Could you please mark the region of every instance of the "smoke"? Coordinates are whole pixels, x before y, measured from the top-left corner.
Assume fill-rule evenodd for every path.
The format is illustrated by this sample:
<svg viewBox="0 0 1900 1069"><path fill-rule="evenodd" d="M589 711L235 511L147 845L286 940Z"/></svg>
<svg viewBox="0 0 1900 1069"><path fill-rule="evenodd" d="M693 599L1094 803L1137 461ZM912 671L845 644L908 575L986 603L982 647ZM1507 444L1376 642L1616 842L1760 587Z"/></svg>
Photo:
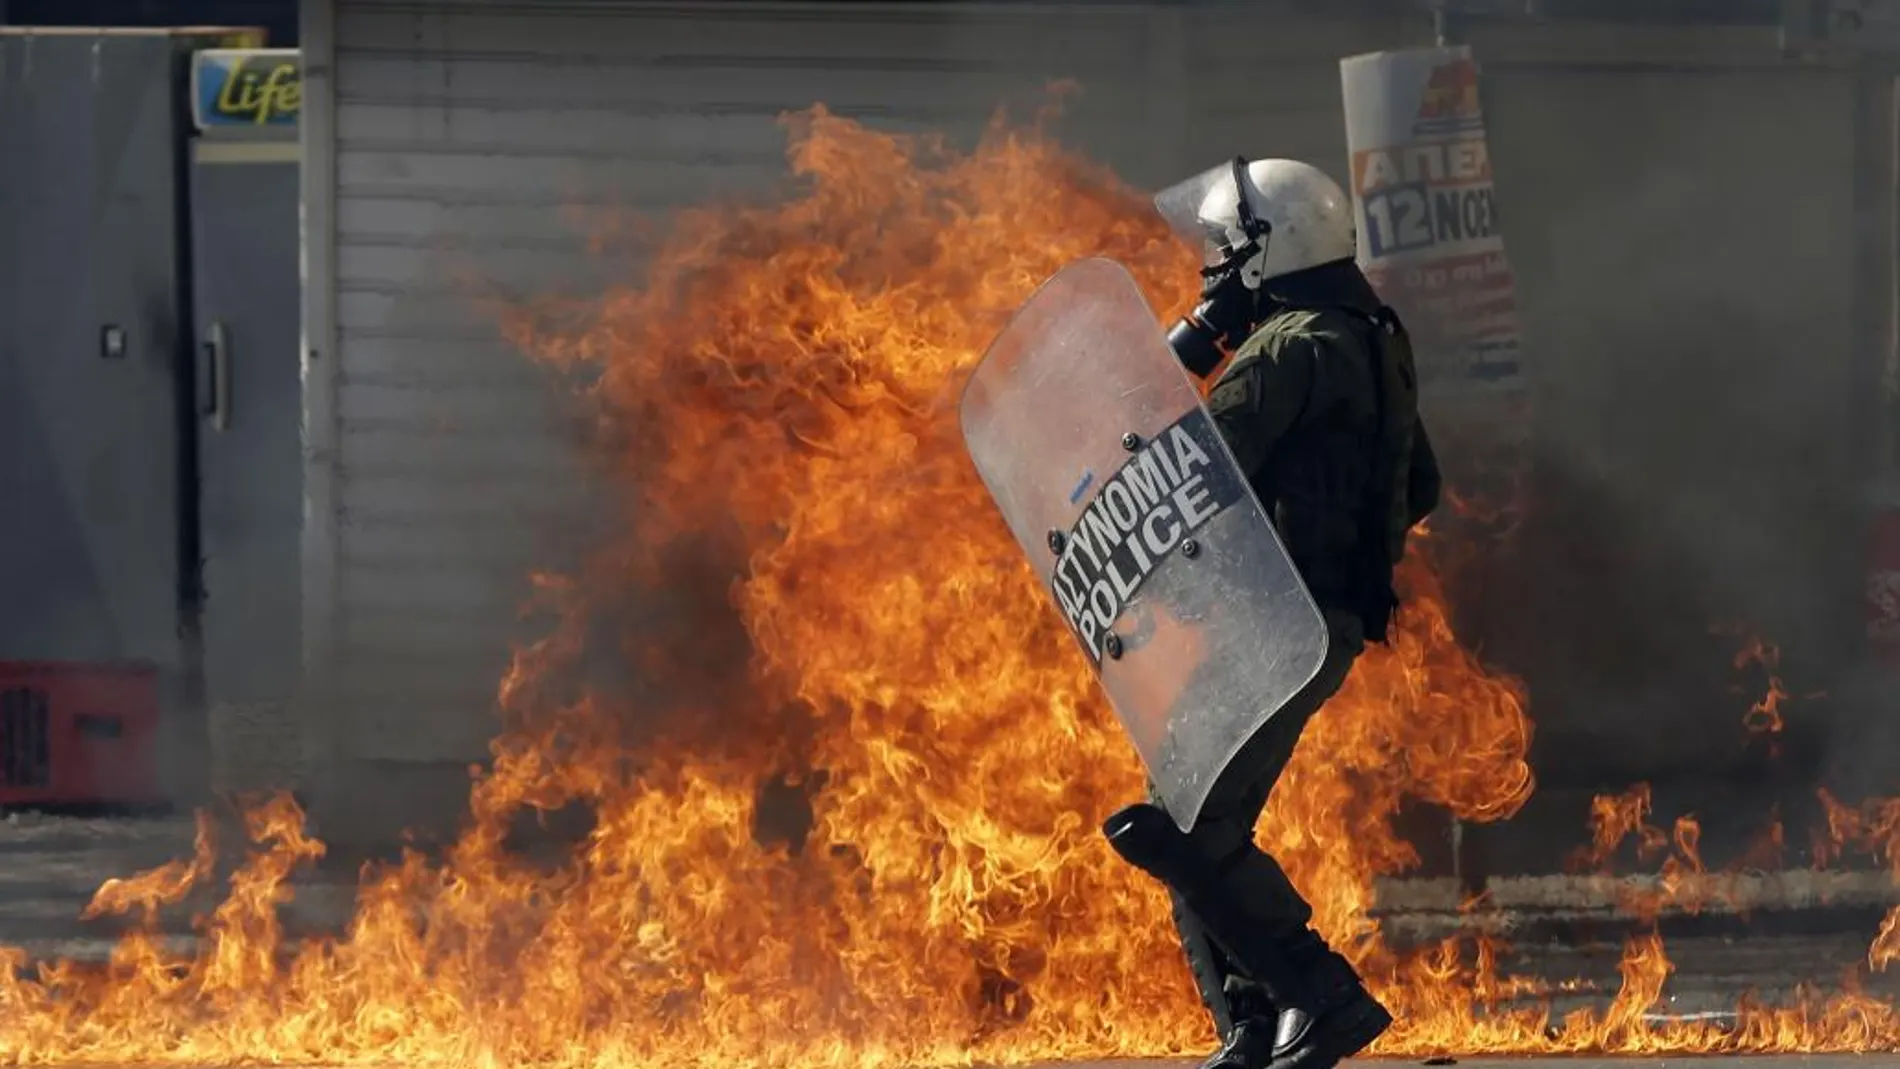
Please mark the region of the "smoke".
<svg viewBox="0 0 1900 1069"><path fill-rule="evenodd" d="M1871 476L1868 338L1855 326L1863 285L1857 260L1852 79L1821 69L1592 69L1491 65L1483 77L1507 249L1518 272L1528 358L1536 388L1530 511L1498 593L1497 625L1485 635L1487 654L1526 677L1539 723L1538 769L1546 784L1604 788L1643 779L1719 782L1749 771L1742 703L1727 688L1737 639L1710 626L1732 620L1781 645L1788 683L1798 694L1827 689L1831 697L1793 702L1787 720L1786 773L1811 793L1824 749L1853 747L1877 712L1839 687L1859 670L1863 503ZM1757 132L1764 121L1789 132L1768 151Z"/></svg>

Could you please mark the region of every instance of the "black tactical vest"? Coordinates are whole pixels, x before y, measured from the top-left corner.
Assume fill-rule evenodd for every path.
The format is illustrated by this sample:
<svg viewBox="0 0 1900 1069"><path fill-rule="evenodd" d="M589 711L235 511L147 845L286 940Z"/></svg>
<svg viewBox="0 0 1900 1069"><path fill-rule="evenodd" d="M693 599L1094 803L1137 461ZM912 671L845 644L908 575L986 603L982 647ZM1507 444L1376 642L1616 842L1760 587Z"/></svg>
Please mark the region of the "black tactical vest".
<svg viewBox="0 0 1900 1069"><path fill-rule="evenodd" d="M1417 512L1409 496L1409 474L1418 419L1416 369L1408 334L1389 307L1371 311L1345 305L1283 307L1265 322L1258 333L1326 333L1353 340L1350 366L1338 350L1324 354L1316 366L1313 395L1326 400L1327 408L1304 418L1277 444L1254 475L1253 485L1301 574L1321 606L1350 611L1361 617L1369 641L1384 641L1397 598L1392 578Z"/></svg>

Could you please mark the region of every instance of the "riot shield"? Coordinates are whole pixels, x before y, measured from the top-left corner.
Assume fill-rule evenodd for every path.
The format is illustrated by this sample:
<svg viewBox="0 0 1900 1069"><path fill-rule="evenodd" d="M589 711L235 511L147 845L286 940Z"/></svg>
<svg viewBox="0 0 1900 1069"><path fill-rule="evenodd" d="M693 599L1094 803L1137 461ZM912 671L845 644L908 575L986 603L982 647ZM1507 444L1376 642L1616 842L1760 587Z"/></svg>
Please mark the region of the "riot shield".
<svg viewBox="0 0 1900 1069"><path fill-rule="evenodd" d="M1317 674L1328 643L1323 619L1132 276L1113 260L1087 259L1067 266L1036 291L994 342L964 388L959 412L966 446L993 499L1101 682L1142 759L1164 808L1184 831L1191 829L1215 781L1246 741Z"/></svg>

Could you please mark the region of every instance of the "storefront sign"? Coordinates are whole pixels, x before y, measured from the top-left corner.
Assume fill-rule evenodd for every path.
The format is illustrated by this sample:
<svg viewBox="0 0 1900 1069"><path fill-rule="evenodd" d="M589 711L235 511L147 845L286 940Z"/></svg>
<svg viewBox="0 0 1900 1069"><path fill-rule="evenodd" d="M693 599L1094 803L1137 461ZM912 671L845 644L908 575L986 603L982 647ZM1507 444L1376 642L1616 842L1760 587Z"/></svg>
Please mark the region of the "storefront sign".
<svg viewBox="0 0 1900 1069"><path fill-rule="evenodd" d="M296 49L220 49L199 51L193 56L192 95L195 124L201 130L244 128L295 128L301 109L301 57Z"/></svg>

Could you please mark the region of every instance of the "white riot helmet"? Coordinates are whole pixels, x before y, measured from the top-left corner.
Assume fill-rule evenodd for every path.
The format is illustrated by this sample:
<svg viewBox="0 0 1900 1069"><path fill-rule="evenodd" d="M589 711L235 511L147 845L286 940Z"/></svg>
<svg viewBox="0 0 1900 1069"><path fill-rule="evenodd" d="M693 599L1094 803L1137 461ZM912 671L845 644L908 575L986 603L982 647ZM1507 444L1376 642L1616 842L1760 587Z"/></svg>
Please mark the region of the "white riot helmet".
<svg viewBox="0 0 1900 1069"><path fill-rule="evenodd" d="M1239 157L1160 192L1154 205L1173 230L1203 248L1208 273L1238 267L1242 283L1250 290L1273 278L1356 256L1353 204L1340 186L1315 166L1291 159L1266 159L1249 162Z"/></svg>
<svg viewBox="0 0 1900 1069"><path fill-rule="evenodd" d="M1155 198L1155 207L1176 233L1199 246L1204 254L1202 301L1170 329L1167 339L1184 366L1199 377L1209 375L1247 337L1263 310L1262 285L1272 279L1330 263L1352 260L1356 251L1352 204L1341 188L1319 169L1287 158L1249 161L1237 158L1160 192Z"/></svg>

